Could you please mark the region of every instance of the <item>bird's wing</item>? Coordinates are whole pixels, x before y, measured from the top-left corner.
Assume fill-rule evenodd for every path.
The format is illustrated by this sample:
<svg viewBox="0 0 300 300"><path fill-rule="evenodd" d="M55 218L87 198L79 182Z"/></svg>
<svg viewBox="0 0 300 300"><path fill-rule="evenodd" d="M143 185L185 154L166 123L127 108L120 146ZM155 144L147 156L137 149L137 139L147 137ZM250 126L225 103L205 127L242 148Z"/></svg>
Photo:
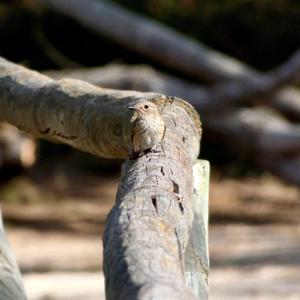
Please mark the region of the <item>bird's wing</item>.
<svg viewBox="0 0 300 300"><path fill-rule="evenodd" d="M132 123L131 132L131 140L133 144L134 135L135 131L136 131L137 121L138 120L136 120Z"/></svg>

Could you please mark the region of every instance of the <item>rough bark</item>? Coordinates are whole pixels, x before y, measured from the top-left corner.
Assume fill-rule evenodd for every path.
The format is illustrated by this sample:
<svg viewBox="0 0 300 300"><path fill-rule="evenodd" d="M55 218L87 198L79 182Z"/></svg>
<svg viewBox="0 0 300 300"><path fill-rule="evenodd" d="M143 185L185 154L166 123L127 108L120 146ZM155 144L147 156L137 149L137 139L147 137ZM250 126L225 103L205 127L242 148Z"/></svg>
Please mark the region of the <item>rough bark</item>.
<svg viewBox="0 0 300 300"><path fill-rule="evenodd" d="M295 112L295 107L297 107L299 94L297 90L287 89L281 90L288 82L293 82L300 70L300 52L293 56L286 62L271 72L262 76L256 77L249 81L237 81L217 84L211 87L206 87L159 72L148 66L108 65L108 66L74 70L50 71L44 73L55 79L70 78L83 80L100 86L119 89L123 89L156 92L172 95L186 99L198 108L202 112L216 112L243 102L246 103L265 103L275 107L285 114L292 115L296 115L300 118L300 106ZM276 91L286 99L286 103L274 102L272 100Z"/></svg>
<svg viewBox="0 0 300 300"><path fill-rule="evenodd" d="M63 78L64 76L73 78L84 79L94 84L98 84L106 87L115 88L134 89L142 91L151 91L158 92L170 95L174 94L187 100L200 112L206 128L222 137L222 140L235 144L234 141L238 141L241 148L255 156L256 155L265 158L275 156L298 153L300 150L300 129L299 125L290 123L277 112L269 108L224 108L224 102L230 101L233 105L234 99L238 101L239 97L247 97L243 95L247 88L244 91L242 87L234 89L231 83L227 86L223 83L219 88L218 85L211 88L204 88L177 78L156 71L149 67L143 66L137 66L133 67L112 65L101 68L96 68L84 70L70 70L46 72L48 75L57 79ZM272 94L271 84L262 84L258 78L257 83L258 87L252 86L253 97L260 91L260 95L266 96ZM275 74L267 75L263 81L268 82L278 82L279 75L285 67L281 66ZM265 90L261 87L265 86Z"/></svg>
<svg viewBox="0 0 300 300"><path fill-rule="evenodd" d="M0 120L5 121L36 137L48 139L52 141L64 143L99 156L110 158L126 158L130 141L130 129L129 120L132 113L126 108L141 100L155 100L163 97L158 94L111 90L99 88L82 81L65 79L56 81L40 74L9 62L0 57ZM198 124L196 114L190 105L183 101L173 100L187 110Z"/></svg>
<svg viewBox="0 0 300 300"><path fill-rule="evenodd" d="M158 61L191 76L217 82L216 86L208 90L163 76L152 76L149 90L163 92L169 94L173 93L188 100L201 111L206 110L218 110L222 107L238 103L247 100L269 100L267 104L274 107L293 120L300 121L299 91L291 88L279 89L299 77L299 51L288 61L274 71L264 75L229 57L218 53L204 46L200 43L187 38L162 25L137 16L119 7L100 2L77 0L71 11L66 5L66 1L43 0L50 7L75 19L98 33L109 36L116 41L121 43L135 51L145 54ZM214 116L204 120L209 128L212 122L214 128L220 133L244 144L253 137L258 143L254 153L261 155L261 148L263 152L262 158L271 155L294 153L299 150L299 127L288 123L285 129L281 126L273 131L269 129L264 130L264 126L254 127L247 122L243 122L239 116L249 115L249 109L243 113L241 109L238 113L231 114L232 119L228 118L228 113L225 113L225 118L219 118L218 122L214 122ZM92 10L93 19L90 19L90 13L82 14L80 9L82 5ZM145 77L135 81L145 89ZM232 130L226 133L222 128L225 122ZM107 22L111 22L112 17L116 26L107 26ZM243 130L232 129L235 127L243 128ZM277 172L277 174L286 174L286 172ZM224 83L218 83L225 80L230 82ZM101 16L103 15L110 16L107 18ZM125 82L131 81L127 78ZM241 133L245 133L245 138Z"/></svg>
<svg viewBox="0 0 300 300"><path fill-rule="evenodd" d="M193 190L192 173L192 163L198 154L198 148L193 137L197 134L196 129L189 115L175 104L171 102L163 107L163 115L167 128L165 136L156 153L150 153L141 157L134 161L128 160L123 165L123 174L117 194L116 204L108 218L104 239L104 269L106 281L106 299L196 299L191 292L185 285L183 258L191 230L193 217L191 198Z"/></svg>
<svg viewBox="0 0 300 300"><path fill-rule="evenodd" d="M192 227L193 213L191 200L193 189L193 179L192 166L199 153L201 130L199 116L190 105L182 100L157 94L111 90L98 88L86 83L73 79L56 81L1 59L0 64L0 118L36 136L66 143L82 150L106 157L126 157L130 144L130 130L129 121L131 116L127 107L137 101L145 99L155 101L161 110L167 129L162 143L152 152L133 160L128 160L123 164L122 178L116 198L116 204L109 215L104 238L104 270L106 278L106 289L107 299L196 299L193 293L186 285L184 273L184 254Z"/></svg>
<svg viewBox="0 0 300 300"><path fill-rule="evenodd" d="M41 74L10 62L0 57L0 119L13 125L36 137L46 138L58 142L63 142L85 151L93 152L93 149L98 147L94 154L105 157L107 153L116 158L122 158L127 157L127 149L130 143L130 128L129 122L132 112L126 108L136 102L143 100L154 100L162 109L170 102L186 110L196 126L198 135L201 131L199 117L193 107L186 102L176 97L167 97L161 94L153 93L145 93L134 91L125 91L100 88L79 80L70 79L54 80ZM108 147L112 152L107 151Z"/></svg>
<svg viewBox="0 0 300 300"><path fill-rule="evenodd" d="M0 82L2 86L0 104L0 118L20 127L36 136L42 137L70 144L82 150L107 157L126 157L129 138L128 120L130 115L126 113L126 108L130 103L142 99L157 99L158 95L133 92L124 92L100 89L79 81L67 80L54 81L46 77L1 59L1 74ZM202 114L206 127L230 141L238 142L243 150L261 157L277 157L281 155L293 154L299 152L299 126L289 123L278 115L266 110L241 109L235 112L222 112L216 119L214 114ZM199 105L194 92L185 82L147 69L144 76L139 67L130 72L129 68L107 67L102 74L104 78L101 83L121 88L128 82L126 88L136 88L148 90L153 88L158 92L165 92L170 94L173 87L176 93L188 99L201 113L203 106ZM92 71L90 76L84 72L79 76L83 76L88 80L92 79L98 81L102 79ZM113 118L113 123L106 128L101 122ZM124 99L117 105L113 97ZM126 81L126 72L128 76Z"/></svg>
<svg viewBox="0 0 300 300"><path fill-rule="evenodd" d="M9 244L6 238L2 221L2 215L0 209L0 300L27 300L25 293L23 285L21 276L18 268L17 263L13 255Z"/></svg>

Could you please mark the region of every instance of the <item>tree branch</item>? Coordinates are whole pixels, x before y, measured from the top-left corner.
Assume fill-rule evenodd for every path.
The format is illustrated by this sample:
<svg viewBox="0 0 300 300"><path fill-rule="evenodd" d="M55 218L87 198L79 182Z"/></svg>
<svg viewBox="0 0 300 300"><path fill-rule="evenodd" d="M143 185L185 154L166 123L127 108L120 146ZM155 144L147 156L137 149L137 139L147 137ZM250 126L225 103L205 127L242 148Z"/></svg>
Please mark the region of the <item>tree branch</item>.
<svg viewBox="0 0 300 300"><path fill-rule="evenodd" d="M129 136L130 135L128 106L139 100L154 100L161 110L166 126L165 136L155 150L134 160L127 160L123 165L122 177L116 197L116 204L108 217L104 238L104 269L106 284L106 295L108 300L125 299L145 300L160 297L167 299L197 299L186 285L184 273L184 255L190 236L193 219L192 197L193 189L193 177L192 166L199 153L201 130L199 117L192 107L182 100L155 94L102 89L77 80L67 80L55 81L0 58L0 118L22 128L38 137L43 137L66 143L78 148L101 156L122 157L127 155L127 149L130 145ZM201 239L206 249L207 236ZM205 289L202 300L206 299L207 293ZM208 285L204 281L203 286L206 290ZM208 271L200 269L200 273Z"/></svg>
<svg viewBox="0 0 300 300"><path fill-rule="evenodd" d="M300 122L300 94L299 89L293 88L284 88L278 92L268 104L279 110L279 111L290 119L290 120Z"/></svg>
<svg viewBox="0 0 300 300"><path fill-rule="evenodd" d="M287 182L300 186L300 159L299 155L283 158L280 160L266 160L261 162L262 166L266 169L280 177L286 180Z"/></svg>
<svg viewBox="0 0 300 300"><path fill-rule="evenodd" d="M161 95L150 93L143 93L131 91L121 91L105 89L93 86L83 81L67 79L55 81L45 76L9 62L0 57L0 120L5 121L36 137L48 139L52 141L64 143L99 156L110 158L126 158L130 144L130 128L129 121L131 114L127 107L141 100L152 100L163 106L169 99ZM177 104L189 112L200 132L200 122L192 107L182 100L174 99Z"/></svg>
<svg viewBox="0 0 300 300"><path fill-rule="evenodd" d="M184 254L189 240L193 217L191 200L193 189L192 163L198 150L198 145L195 145L192 137L195 135L189 116L175 104L170 102L163 110L163 114L167 129L165 136L156 154L152 152L133 161L128 159L123 166L121 181L119 185L116 204L108 217L104 238L104 272L106 280L106 296L108 300L113 299L173 299L197 299L185 286L184 267ZM203 299L207 298L207 291L203 289ZM205 237L201 240L201 244L205 244ZM201 266L200 272L206 272ZM203 288L207 287L204 280Z"/></svg>
<svg viewBox="0 0 300 300"><path fill-rule="evenodd" d="M254 70L237 60L214 50L160 23L143 16L143 17L115 4L99 0L73 0L71 7L68 0L37 0L43 5L71 17L92 30L118 42L133 50L156 60L160 63L194 77L213 81L250 80L254 81L257 76L261 77L261 73ZM271 86L286 85L291 81L299 79L300 61L300 51L297 51L289 60L276 70L270 82L266 77L265 83Z"/></svg>
<svg viewBox="0 0 300 300"><path fill-rule="evenodd" d="M286 89L281 92L280 90L285 84L293 82L297 74L296 70L300 69L300 50L286 62L270 73L257 77L247 81L234 81L217 84L211 87L204 87L157 71L150 67L141 65L137 66L115 65L85 69L54 71L44 72L49 76L55 79L61 79L65 77L79 79L104 87L122 89L145 91L163 93L169 95L174 95L186 99L203 113L210 112L219 111L229 106L233 106L242 102L261 102L269 104L277 108L285 114L291 115L293 111L300 119L300 104L299 107L299 116L294 108L297 104L296 100L300 94L295 89L291 95L292 89ZM273 103L272 99L276 91L278 91L279 99L283 98L288 100L284 102L281 100ZM292 70L289 69L293 65ZM291 70L288 73L287 69Z"/></svg>
<svg viewBox="0 0 300 300"><path fill-rule="evenodd" d="M113 88L136 89L142 91L153 91L172 95L172 93L189 101L201 114L206 128L210 129L222 136L240 140L244 149L256 147L255 152L249 150L249 153L255 153L268 156L270 155L275 156L293 153L300 151L300 127L290 123L273 110L260 108L250 109L241 109L233 111L232 109L224 109L223 105L229 101L232 105L234 98L237 102L248 91L248 97L251 91L255 96L259 91L261 95L271 93L275 89L279 81L278 77L283 78L289 76L285 72L285 76L281 75L282 71L286 67L279 67L275 77L271 74L262 79L263 83L257 80L257 88L253 82L253 86L239 82L217 85L211 88L203 88L199 86L159 72L151 68L144 66L120 66L113 65L104 67L82 70L59 71L47 72L48 75L55 78L61 78L65 76L82 79L104 86ZM222 111L216 119L215 111ZM235 92L231 91L234 84L236 87ZM295 60L292 58L289 64Z"/></svg>
<svg viewBox="0 0 300 300"><path fill-rule="evenodd" d="M114 40L122 45L142 54L171 68L185 73L191 76L201 79L207 79L211 81L215 81L239 78L243 77L246 73L246 68L250 73L249 68L237 61L207 47L194 40L183 35L160 23L141 16L130 11L115 4L104 1L90 0L73 0L71 6L69 0L37 0L42 4L60 13L67 15L93 31Z"/></svg>
<svg viewBox="0 0 300 300"><path fill-rule="evenodd" d="M136 66L112 65L110 66L89 69L56 71L47 72L48 75L55 78L60 78L64 76L76 78L82 78L97 84L113 88L137 89L143 91L149 91L162 92L168 94L175 93L188 100L202 114L202 120L207 131L207 135L214 135L218 137L221 143L225 144L229 148L235 153L249 157L255 160L257 164L268 170L272 171L286 180L290 179L291 175L287 176L285 172L275 172L275 168L270 168L265 165L264 161L271 161L271 165L276 165L276 163L286 160L285 156L292 156L300 152L300 126L289 122L273 109L257 107L257 108L223 109L219 112L215 112L219 109L219 105L209 98L210 88L203 88L171 76L159 72L149 67L143 66ZM291 89L284 89L278 93L288 100L278 109L295 118L300 117L300 103L297 98L298 92ZM224 94L219 93L219 103L222 103ZM298 173L296 172L292 181L293 183L297 182ZM294 105L299 105L298 115L297 110L293 110ZM212 94L216 92L217 84L212 90ZM275 103L271 101L266 103L275 106ZM290 107L288 106L290 102L292 103ZM275 78L272 82L276 82ZM269 90L267 87L267 94Z"/></svg>
<svg viewBox="0 0 300 300"><path fill-rule="evenodd" d="M277 158L281 156L289 155L299 153L300 149L300 125L294 125L290 123L272 109L266 108L242 108L235 111L225 111L217 118L213 115L207 115L202 118L210 131L214 132L219 136L223 136L222 141L237 152L246 153L257 161L266 159Z"/></svg>
<svg viewBox="0 0 300 300"><path fill-rule="evenodd" d="M159 23L131 12L116 5L102 1L90 0L73 0L71 7L68 0L38 0L46 6L71 17L92 30L108 37L135 51L145 55L160 63L198 79L205 79L213 82L234 81L233 83L218 86L208 94L200 95L211 101L203 100L205 107L213 108L212 102L223 106L236 103L246 99L271 96L272 104L285 112L290 116L294 106L299 111L298 105L293 100L286 103L285 98L288 92L300 100L300 93L288 88L285 93L271 94L299 78L300 55L298 51L288 62L266 76L237 60L218 52ZM300 113L296 118L300 121ZM221 104L220 95L223 99Z"/></svg>

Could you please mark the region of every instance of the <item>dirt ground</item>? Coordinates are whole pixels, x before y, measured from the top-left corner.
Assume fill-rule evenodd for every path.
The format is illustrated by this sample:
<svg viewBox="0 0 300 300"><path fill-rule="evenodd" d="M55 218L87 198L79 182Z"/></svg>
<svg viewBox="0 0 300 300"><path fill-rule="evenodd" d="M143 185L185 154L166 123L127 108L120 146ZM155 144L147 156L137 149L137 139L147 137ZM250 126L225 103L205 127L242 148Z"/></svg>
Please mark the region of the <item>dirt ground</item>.
<svg viewBox="0 0 300 300"><path fill-rule="evenodd" d="M0 199L7 230L7 234L22 271L27 292L31 300L96 300L104 299L103 276L100 271L102 266L102 244L101 239L106 216L113 204L118 181L118 175L77 174L73 170L66 172L63 167L40 174L36 172L17 177L2 185L0 189ZM300 299L300 192L297 188L286 185L268 175L259 178L227 179L213 175L210 191L210 229L209 233L211 266L210 273L210 300L245 299Z"/></svg>

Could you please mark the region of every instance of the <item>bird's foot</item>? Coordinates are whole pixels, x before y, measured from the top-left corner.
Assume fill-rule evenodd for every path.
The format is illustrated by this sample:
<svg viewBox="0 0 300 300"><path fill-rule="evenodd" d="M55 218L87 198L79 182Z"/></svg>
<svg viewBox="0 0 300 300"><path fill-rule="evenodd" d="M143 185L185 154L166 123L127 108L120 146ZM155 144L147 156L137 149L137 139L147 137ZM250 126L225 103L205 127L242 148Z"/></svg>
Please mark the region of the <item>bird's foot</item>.
<svg viewBox="0 0 300 300"><path fill-rule="evenodd" d="M157 149L157 145L154 145L151 149L147 150L150 152L155 153L160 153L161 151L158 147Z"/></svg>
<svg viewBox="0 0 300 300"><path fill-rule="evenodd" d="M147 150L142 150L144 151L134 152L130 153L129 155L129 159L132 160L136 160L136 159L141 157L147 154L148 153Z"/></svg>

